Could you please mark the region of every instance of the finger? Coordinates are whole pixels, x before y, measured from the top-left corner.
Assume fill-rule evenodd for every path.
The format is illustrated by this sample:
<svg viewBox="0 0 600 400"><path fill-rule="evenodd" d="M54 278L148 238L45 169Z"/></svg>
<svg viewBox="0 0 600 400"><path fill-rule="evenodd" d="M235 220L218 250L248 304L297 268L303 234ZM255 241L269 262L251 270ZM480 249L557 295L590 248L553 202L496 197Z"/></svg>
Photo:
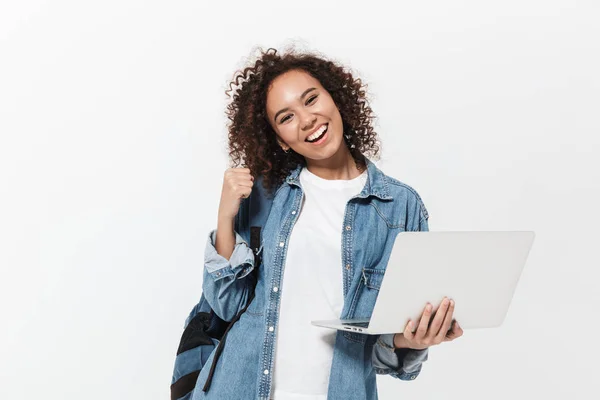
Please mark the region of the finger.
<svg viewBox="0 0 600 400"><path fill-rule="evenodd" d="M446 314L444 320L440 329L437 335L436 336L438 343L442 342L447 335L450 329L452 322L453 318L454 306L454 301L450 299L450 303L446 312Z"/></svg>
<svg viewBox="0 0 600 400"><path fill-rule="evenodd" d="M238 193L239 193L240 196L244 198L248 198L251 194L252 190L251 188L240 188Z"/></svg>
<svg viewBox="0 0 600 400"><path fill-rule="evenodd" d="M250 170L245 170L247 171L234 171L234 174L231 176L233 176L237 179L242 178L246 178L250 180L254 180L254 176L251 174Z"/></svg>
<svg viewBox="0 0 600 400"><path fill-rule="evenodd" d="M403 336L408 340L413 340L415 335L412 331L412 321L409 320L409 321L407 324L403 333Z"/></svg>
<svg viewBox="0 0 600 400"><path fill-rule="evenodd" d="M464 333L463 329L459 326L458 322L456 322L456 337L461 337Z"/></svg>
<svg viewBox="0 0 600 400"><path fill-rule="evenodd" d="M252 171L248 168L231 168L230 171L237 173L249 173Z"/></svg>
<svg viewBox="0 0 600 400"><path fill-rule="evenodd" d="M247 177L250 179L254 179L253 175L251 174L251 170L247 168L232 168L227 170L226 169L225 175L231 177L235 179L242 177Z"/></svg>
<svg viewBox="0 0 600 400"><path fill-rule="evenodd" d="M233 177L229 177L224 180L224 186L235 189L239 186L249 187L253 187L254 183L251 179L247 178Z"/></svg>
<svg viewBox="0 0 600 400"><path fill-rule="evenodd" d="M252 181L248 179L249 180L239 180L234 184L236 184L240 187L248 188L252 188L254 184L253 183Z"/></svg>
<svg viewBox="0 0 600 400"><path fill-rule="evenodd" d="M428 328L432 310L432 305L428 303L420 319L420 320L415 336L416 339L421 339L425 337L427 333Z"/></svg>
<svg viewBox="0 0 600 400"><path fill-rule="evenodd" d="M449 342L459 337L458 333L457 322L455 319L452 324L452 328L450 332L449 331L443 341L445 342Z"/></svg>
<svg viewBox="0 0 600 400"><path fill-rule="evenodd" d="M436 312L436 314L431 324L429 331L429 337L433 338L438 335L439 332L447 312L449 304L449 300L445 296L441 303Z"/></svg>
<svg viewBox="0 0 600 400"><path fill-rule="evenodd" d="M232 171L225 174L225 176L229 179L234 181L242 179L246 179L251 180L253 179L253 175L251 173L247 172L238 172Z"/></svg>
<svg viewBox="0 0 600 400"><path fill-rule="evenodd" d="M234 190L235 196L238 198L249 198L252 192L252 188L251 187L237 186Z"/></svg>

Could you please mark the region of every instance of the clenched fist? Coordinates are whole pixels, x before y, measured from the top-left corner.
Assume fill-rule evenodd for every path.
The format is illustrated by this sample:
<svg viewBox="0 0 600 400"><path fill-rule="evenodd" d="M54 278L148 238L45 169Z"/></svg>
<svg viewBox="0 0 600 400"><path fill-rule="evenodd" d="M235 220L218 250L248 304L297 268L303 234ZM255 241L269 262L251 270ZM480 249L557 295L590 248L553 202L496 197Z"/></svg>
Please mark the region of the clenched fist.
<svg viewBox="0 0 600 400"><path fill-rule="evenodd" d="M250 195L254 182L254 178L251 174L249 168L230 168L225 171L219 209L219 218L234 219L239 210L241 199L246 198Z"/></svg>

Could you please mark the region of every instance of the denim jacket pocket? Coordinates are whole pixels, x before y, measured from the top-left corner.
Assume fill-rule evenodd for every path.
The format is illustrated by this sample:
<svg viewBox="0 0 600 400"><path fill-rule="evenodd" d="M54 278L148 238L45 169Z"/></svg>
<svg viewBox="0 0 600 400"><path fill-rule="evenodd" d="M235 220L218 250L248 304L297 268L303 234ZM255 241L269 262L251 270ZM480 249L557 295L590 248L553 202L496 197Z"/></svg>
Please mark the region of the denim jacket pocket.
<svg viewBox="0 0 600 400"><path fill-rule="evenodd" d="M251 316L259 317L263 317L264 315L264 302L260 301L262 299L260 299L255 296L250 303L245 313Z"/></svg>
<svg viewBox="0 0 600 400"><path fill-rule="evenodd" d="M381 269L363 268L360 271L360 280L353 296L348 318L353 319L357 319L370 318L372 314L376 299L378 295L385 271ZM344 331L343 334L348 340L361 343L365 343L366 335L359 333Z"/></svg>
<svg viewBox="0 0 600 400"><path fill-rule="evenodd" d="M381 269L375 269L363 268L361 278L368 289L373 289L379 291L383 278L385 270Z"/></svg>

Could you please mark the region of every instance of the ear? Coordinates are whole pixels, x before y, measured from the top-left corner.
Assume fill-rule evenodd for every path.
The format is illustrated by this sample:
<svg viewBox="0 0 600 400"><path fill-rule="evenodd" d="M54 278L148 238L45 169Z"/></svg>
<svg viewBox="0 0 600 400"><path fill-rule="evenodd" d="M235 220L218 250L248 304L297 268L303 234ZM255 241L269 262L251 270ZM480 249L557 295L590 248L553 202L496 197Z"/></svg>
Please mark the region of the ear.
<svg viewBox="0 0 600 400"><path fill-rule="evenodd" d="M277 137L277 141L280 147L285 151L289 150L290 148L291 147L287 145L282 141L281 141L279 137Z"/></svg>

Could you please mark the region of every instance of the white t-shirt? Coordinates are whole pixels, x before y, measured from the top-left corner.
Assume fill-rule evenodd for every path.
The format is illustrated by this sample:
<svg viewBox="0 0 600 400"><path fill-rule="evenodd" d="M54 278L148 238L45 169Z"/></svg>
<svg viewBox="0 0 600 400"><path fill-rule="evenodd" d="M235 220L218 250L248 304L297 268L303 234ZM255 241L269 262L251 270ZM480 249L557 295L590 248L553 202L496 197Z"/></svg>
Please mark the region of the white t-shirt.
<svg viewBox="0 0 600 400"><path fill-rule="evenodd" d="M336 331L311 325L310 320L335 319L340 317L343 306L343 272L341 248L343 222L346 204L350 198L361 192L367 180L367 170L352 180L326 180L315 175L304 167L298 176L304 192L304 199L296 222L288 240L288 247L280 292L281 298L274 366L272 400L326 400Z"/></svg>

